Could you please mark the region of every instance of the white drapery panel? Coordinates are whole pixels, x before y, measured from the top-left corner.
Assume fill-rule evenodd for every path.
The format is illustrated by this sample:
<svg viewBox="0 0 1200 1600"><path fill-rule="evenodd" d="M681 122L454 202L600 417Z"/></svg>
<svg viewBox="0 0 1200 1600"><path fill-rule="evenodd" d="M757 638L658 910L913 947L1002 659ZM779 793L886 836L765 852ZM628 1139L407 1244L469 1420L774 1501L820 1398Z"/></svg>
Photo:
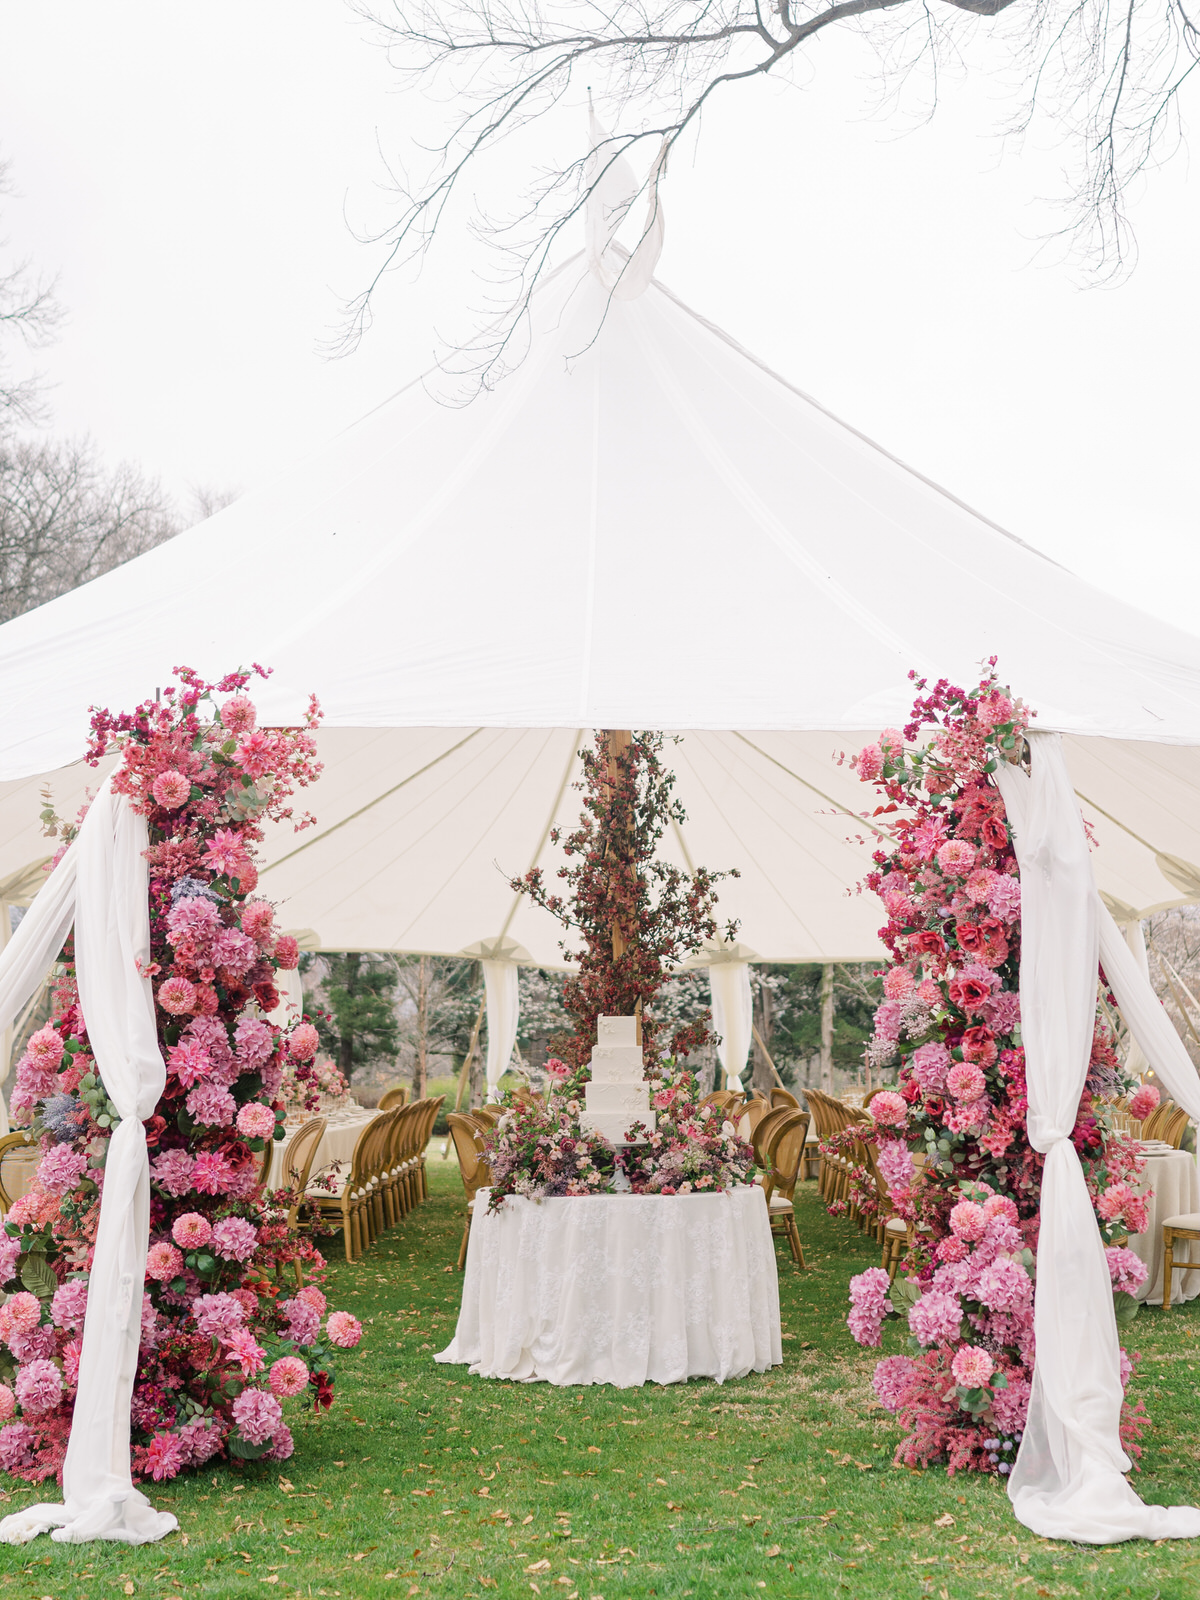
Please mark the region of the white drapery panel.
<svg viewBox="0 0 1200 1600"><path fill-rule="evenodd" d="M1125 924L1123 932L1124 940L1130 951L1147 986L1150 982L1149 975L1148 953L1140 917ZM1124 1066L1131 1075L1141 1077L1150 1063L1133 1029L1130 1026L1130 1042Z"/></svg>
<svg viewBox="0 0 1200 1600"><path fill-rule="evenodd" d="M489 1104L499 1101L499 1083L510 1063L518 1031L519 1007L518 966L511 961L484 959L482 963L485 987L488 1038L486 1068L487 1097Z"/></svg>
<svg viewBox="0 0 1200 1600"><path fill-rule="evenodd" d="M1093 1032L1102 914L1108 929L1105 942L1143 1024L1142 1045L1152 1026L1147 1007L1139 1007L1137 962L1098 899L1079 809L1057 734L1030 732L1031 774L1004 764L996 775L1014 833L1022 886L1021 1004L1029 1104L1028 1129L1031 1144L1044 1154L1035 1300L1036 1356L1027 1424L1008 1488L1016 1516L1039 1536L1103 1544L1129 1539L1200 1536L1200 1510L1145 1505L1123 1479L1130 1463L1121 1446L1119 1345L1104 1249L1078 1157L1070 1138L1085 1082Z"/></svg>
<svg viewBox="0 0 1200 1600"><path fill-rule="evenodd" d="M48 880L0 960L0 1025L7 1026L59 952L73 921L78 985L90 1043L105 1087L121 1118L109 1143L86 1314L77 1393L63 1476L64 1504L35 1504L0 1521L0 1541L22 1543L49 1529L60 1543L106 1539L135 1544L159 1539L178 1526L174 1515L158 1513L132 1483L130 1467L130 1404L139 1348L149 1214L149 1167L143 1119L151 1116L165 1083L165 1067L158 1047L151 982L143 973L150 957L146 823L106 781L88 812L78 838Z"/></svg>
<svg viewBox="0 0 1200 1600"><path fill-rule="evenodd" d="M659 187L665 172L667 149L665 140L646 180L648 203L643 233L630 254L615 246L616 236L641 188L627 160L610 147L608 134L593 112L588 116L591 146L585 181L592 186L585 208L586 254L589 268L599 282L621 300L637 299L648 287L662 251L665 234L665 219Z"/></svg>
<svg viewBox="0 0 1200 1600"><path fill-rule="evenodd" d="M743 960L714 960L709 967L710 986L714 1032L719 1036L718 1057L726 1079L725 1087L736 1092L743 1091L742 1074L746 1066L752 1038L753 1014L748 962Z"/></svg>

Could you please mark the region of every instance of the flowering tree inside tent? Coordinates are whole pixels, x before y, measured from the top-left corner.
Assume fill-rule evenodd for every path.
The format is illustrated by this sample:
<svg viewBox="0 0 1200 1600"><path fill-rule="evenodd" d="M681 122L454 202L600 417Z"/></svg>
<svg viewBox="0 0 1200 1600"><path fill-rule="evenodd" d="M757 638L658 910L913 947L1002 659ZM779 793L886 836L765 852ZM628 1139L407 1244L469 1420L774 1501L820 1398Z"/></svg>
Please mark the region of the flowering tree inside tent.
<svg viewBox="0 0 1200 1600"><path fill-rule="evenodd" d="M904 731L888 730L850 763L884 798L874 815L889 818L891 845L878 849L866 885L881 897L889 918L879 934L891 957L869 1051L876 1066L897 1071L897 1088L873 1096L871 1128L848 1130L834 1145L867 1144L896 1213L915 1225L907 1255L892 1286L881 1268L852 1279L849 1325L858 1343L879 1346L883 1321L906 1316L911 1354L888 1356L875 1369L875 1393L907 1430L897 1458L912 1466L942 1460L951 1468L1008 1473L1025 1423L1034 1353L1032 1272L1037 1241L1042 1157L1029 1143L1019 995L1020 883L1005 807L992 777L1000 761L1020 759L1029 712L997 681L994 670L969 692L940 681L915 707ZM1133 1116L1147 1116L1158 1091L1129 1082L1117 1056L1100 988L1089 1071L1072 1133L1105 1242L1121 1322L1137 1312L1131 1292L1144 1283L1146 1268L1122 1241L1146 1226L1145 1198L1135 1192L1144 1163L1137 1146L1113 1126L1112 1101L1130 1092ZM860 1167L853 1180L855 1202L870 1216L880 1203L873 1173ZM1136 1457L1144 1411L1126 1400L1122 1425L1123 1446ZM1122 1379L1127 1384L1134 1364L1122 1353Z"/></svg>
<svg viewBox="0 0 1200 1600"><path fill-rule="evenodd" d="M332 1348L358 1343L360 1324L345 1311L330 1314L317 1281L289 1293L282 1285L298 1258L317 1280L325 1264L311 1241L286 1230L286 1209L260 1183L270 1145L284 1132L281 1090L286 1067L311 1062L319 1041L306 1020L285 1032L266 1019L279 1003L275 972L297 964L296 941L276 930L274 907L258 896L253 852L265 821L291 817L288 798L319 775L313 734L320 712L313 700L302 729L261 729L241 671L212 686L180 668L179 685L128 715L94 711L89 761L118 752L113 784L148 821L151 975L167 1085L146 1130L151 1159L151 1213L140 1354L132 1403L133 1469L160 1481L218 1456L283 1460L293 1448L283 1402L305 1396L320 1409L332 1404ZM9 1211L0 1240L0 1284L9 1296L0 1311L0 1467L30 1481L60 1476L70 1426L108 1141L117 1118L89 1049L68 940L54 987L52 1021L33 1036L18 1066L11 1107L14 1121L30 1124L43 1150L32 1187Z"/></svg>

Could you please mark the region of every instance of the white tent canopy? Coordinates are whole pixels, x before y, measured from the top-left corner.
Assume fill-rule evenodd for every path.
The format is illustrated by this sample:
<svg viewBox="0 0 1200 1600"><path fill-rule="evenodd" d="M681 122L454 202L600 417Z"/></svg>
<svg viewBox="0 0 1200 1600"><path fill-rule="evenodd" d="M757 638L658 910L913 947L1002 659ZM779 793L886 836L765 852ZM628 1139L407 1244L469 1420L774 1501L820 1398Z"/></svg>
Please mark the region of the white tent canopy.
<svg viewBox="0 0 1200 1600"><path fill-rule="evenodd" d="M1126 916L1200 891L1200 641L1106 596L981 517L844 425L653 283L640 298L608 301L593 277L571 262L535 298L528 357L513 376L463 409L440 404L417 380L292 472L141 558L0 628L0 879L16 883L52 848L38 834L39 791L48 773L59 811L73 811L91 774L77 766L89 702L131 708L183 661L211 677L256 659L275 669L256 694L264 721L298 721L312 689L325 705L324 777L309 797L319 828L269 839L262 889L284 905L284 922L325 947L447 952L503 936L540 964L561 962L556 925L515 898L507 882L536 862L555 867L548 829L578 816L573 753L596 726L679 729L668 754L689 821L668 843L674 858L743 872L721 890L720 915L740 918L740 935L765 961L872 958L880 915L871 897L852 893L870 857L871 828L851 817L871 796L833 756L905 717L912 693L907 668L973 682L981 656L997 653L1001 675L1039 712L1039 725L1066 731L1070 768L1099 841L1100 885Z"/></svg>

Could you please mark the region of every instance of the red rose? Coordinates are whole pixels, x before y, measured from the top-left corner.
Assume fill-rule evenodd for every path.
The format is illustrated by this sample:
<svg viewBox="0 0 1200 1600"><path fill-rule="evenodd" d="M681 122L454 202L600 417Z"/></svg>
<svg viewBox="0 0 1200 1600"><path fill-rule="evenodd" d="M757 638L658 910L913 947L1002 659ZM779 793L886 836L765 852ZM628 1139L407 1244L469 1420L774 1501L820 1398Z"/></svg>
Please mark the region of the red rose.
<svg viewBox="0 0 1200 1600"><path fill-rule="evenodd" d="M994 1037L986 1027L979 1025L966 1029L961 1040L964 1060L983 1067L989 1066L996 1061L998 1052Z"/></svg>
<svg viewBox="0 0 1200 1600"><path fill-rule="evenodd" d="M916 1081L910 1077L901 1082L899 1092L908 1104L912 1105L917 1103L921 1096L921 1090Z"/></svg>
<svg viewBox="0 0 1200 1600"><path fill-rule="evenodd" d="M940 934L932 930L915 933L909 941L911 952L926 955L937 955L943 953L946 948L945 942Z"/></svg>
<svg viewBox="0 0 1200 1600"><path fill-rule="evenodd" d="M977 923L966 920L958 920L955 926L955 931L958 943L961 949L972 954L977 954L985 948L986 938L983 928Z"/></svg>
<svg viewBox="0 0 1200 1600"><path fill-rule="evenodd" d="M256 983L253 987L253 992L257 1003L263 1012L268 1014L275 1011L280 1003L280 996L274 984L268 982Z"/></svg>
<svg viewBox="0 0 1200 1600"><path fill-rule="evenodd" d="M1005 823L998 815L993 815L984 822L982 830L982 839L984 843L994 849L1000 850L1006 848L1008 844L1008 831Z"/></svg>

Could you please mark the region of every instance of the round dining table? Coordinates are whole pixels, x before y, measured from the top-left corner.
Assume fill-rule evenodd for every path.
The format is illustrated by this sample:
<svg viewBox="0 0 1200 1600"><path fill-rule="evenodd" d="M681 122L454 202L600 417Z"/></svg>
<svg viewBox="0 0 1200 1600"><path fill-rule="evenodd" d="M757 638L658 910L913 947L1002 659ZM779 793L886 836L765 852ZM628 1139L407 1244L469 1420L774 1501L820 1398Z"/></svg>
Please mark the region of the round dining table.
<svg viewBox="0 0 1200 1600"><path fill-rule="evenodd" d="M1144 1233L1130 1236L1128 1246L1149 1267L1148 1277L1136 1295L1137 1300L1153 1305L1162 1306L1164 1257L1162 1224L1171 1217L1200 1213L1200 1176L1195 1155L1163 1144L1147 1143L1143 1147L1147 1163L1137 1186L1140 1193L1153 1191L1147 1205L1148 1225ZM1189 1249L1199 1269L1194 1272L1175 1272L1171 1304L1180 1304L1200 1296L1200 1245L1181 1243L1175 1246L1176 1260Z"/></svg>

